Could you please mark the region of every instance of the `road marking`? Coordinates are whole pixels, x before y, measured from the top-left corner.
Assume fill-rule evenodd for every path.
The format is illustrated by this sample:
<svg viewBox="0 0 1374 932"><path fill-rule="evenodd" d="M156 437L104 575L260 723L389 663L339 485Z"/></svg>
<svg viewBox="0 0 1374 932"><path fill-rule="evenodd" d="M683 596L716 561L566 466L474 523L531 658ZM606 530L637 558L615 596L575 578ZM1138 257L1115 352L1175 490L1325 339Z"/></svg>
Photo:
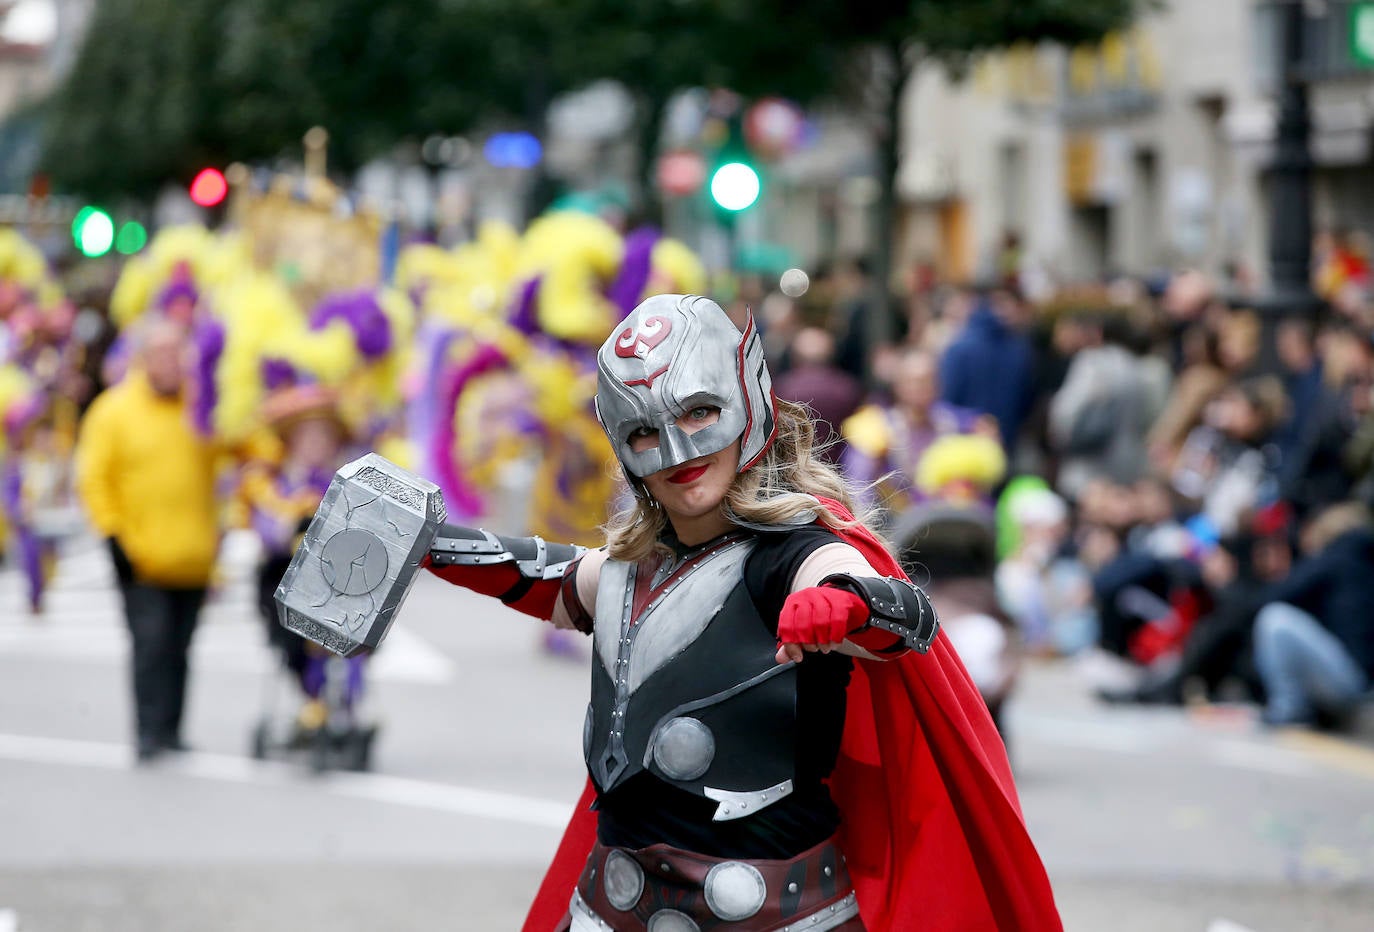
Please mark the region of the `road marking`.
<svg viewBox="0 0 1374 932"><path fill-rule="evenodd" d="M1298 729L1287 729L1280 732L1277 739L1280 744L1298 751L1332 768L1365 778L1374 779L1374 750L1342 739Z"/></svg>
<svg viewBox="0 0 1374 932"><path fill-rule="evenodd" d="M11 567L0 574L0 657L18 655L115 664L127 663L128 637L120 597L103 543L91 537L78 537L64 547L45 597L45 614L36 618L27 614L24 579ZM266 645L257 603L255 568L261 546L252 532L234 531L226 535L217 565L224 584L202 611L192 647L192 662L203 669L264 675L278 668L278 662ZM451 682L457 674L454 661L419 636L401 627L390 632L386 645L370 663L369 675L375 680L435 684Z"/></svg>
<svg viewBox="0 0 1374 932"><path fill-rule="evenodd" d="M18 914L14 910L8 909L0 909L0 932L16 932L19 928Z"/></svg>
<svg viewBox="0 0 1374 932"><path fill-rule="evenodd" d="M1154 753L1172 755L1186 750L1201 754L1214 764L1283 776L1311 778L1325 770L1339 770L1358 777L1374 779L1374 749L1337 738L1296 729L1278 732L1270 744L1242 738L1225 738L1213 732L1200 733L1177 730L1186 720L1141 719L1130 722L1115 720L1106 722L1029 713L1012 713L1012 734L1049 745L1110 753L1137 755Z"/></svg>
<svg viewBox="0 0 1374 932"><path fill-rule="evenodd" d="M26 619L0 624L0 656L34 656L74 661L119 664L127 660L129 639L122 616L110 611L103 617L76 622L59 617L37 621ZM231 612L227 606L211 605L203 613L192 643L192 664L202 669L263 675L275 669L278 663L265 643L266 638L255 609ZM392 629L384 646L370 663L369 675L376 680L440 684L453 681L456 669L454 661L416 634L402 627Z"/></svg>
<svg viewBox="0 0 1374 932"><path fill-rule="evenodd" d="M1026 714L1015 718L1012 725L1013 735L1025 734L1027 738L1067 747L1132 754L1145 754L1157 747L1160 742L1144 735L1140 730L1122 727L1120 722L1104 722L1054 717L1035 714Z"/></svg>
<svg viewBox="0 0 1374 932"><path fill-rule="evenodd" d="M190 752L169 756L155 765L158 771L224 782L299 789L312 792L546 828L563 829L573 812L569 803L380 774L331 772L316 776L286 762L263 761L206 752ZM22 762L79 766L113 770L136 770L130 747L119 744L7 734L0 734L0 759Z"/></svg>
<svg viewBox="0 0 1374 932"><path fill-rule="evenodd" d="M1229 766L1287 776L1312 776L1316 771L1311 762L1296 755L1284 748L1235 740L1219 740L1207 746L1207 755L1216 762Z"/></svg>
<svg viewBox="0 0 1374 932"><path fill-rule="evenodd" d="M1254 930L1224 918L1219 918L1212 921L1208 926L1206 932L1254 932Z"/></svg>

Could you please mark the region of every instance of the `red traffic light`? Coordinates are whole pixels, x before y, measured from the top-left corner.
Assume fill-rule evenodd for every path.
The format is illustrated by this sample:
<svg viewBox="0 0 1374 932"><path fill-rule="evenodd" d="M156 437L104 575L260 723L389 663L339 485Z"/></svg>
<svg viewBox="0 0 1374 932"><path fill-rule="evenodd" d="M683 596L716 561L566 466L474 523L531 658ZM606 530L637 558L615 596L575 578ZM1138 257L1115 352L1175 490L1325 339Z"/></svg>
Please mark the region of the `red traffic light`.
<svg viewBox="0 0 1374 932"><path fill-rule="evenodd" d="M205 168L196 175L189 188L189 194L192 201L196 204L203 207L212 207L221 203L226 197L228 190L228 185L223 173L215 168Z"/></svg>

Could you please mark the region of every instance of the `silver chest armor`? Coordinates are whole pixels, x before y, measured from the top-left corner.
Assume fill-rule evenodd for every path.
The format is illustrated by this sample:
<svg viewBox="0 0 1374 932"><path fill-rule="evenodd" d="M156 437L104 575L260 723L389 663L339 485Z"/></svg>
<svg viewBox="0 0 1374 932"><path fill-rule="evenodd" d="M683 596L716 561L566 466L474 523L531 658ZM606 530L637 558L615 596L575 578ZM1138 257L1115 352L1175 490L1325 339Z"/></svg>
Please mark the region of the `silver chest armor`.
<svg viewBox="0 0 1374 932"><path fill-rule="evenodd" d="M776 636L760 616L743 580L744 565L755 544L751 535L725 537L687 555L668 572L646 580L647 567L608 560L601 569L595 615L591 697L584 730L584 755L597 789L604 794L645 769L668 784L718 802L713 818L718 821L748 816L791 793L796 766L796 670L793 664L776 664Z"/></svg>

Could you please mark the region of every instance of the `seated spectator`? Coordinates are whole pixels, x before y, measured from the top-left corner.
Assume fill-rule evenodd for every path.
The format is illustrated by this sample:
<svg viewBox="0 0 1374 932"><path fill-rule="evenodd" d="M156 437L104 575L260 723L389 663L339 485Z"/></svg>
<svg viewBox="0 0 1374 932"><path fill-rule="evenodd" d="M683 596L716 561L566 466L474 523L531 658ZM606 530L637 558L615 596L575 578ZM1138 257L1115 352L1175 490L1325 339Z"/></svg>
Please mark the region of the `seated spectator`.
<svg viewBox="0 0 1374 932"><path fill-rule="evenodd" d="M1120 489L1118 494L1133 506L1134 519L1127 535L1127 544L1131 550L1149 553L1162 559L1175 559L1185 556L1191 544L1191 536L1183 524L1177 520L1172 490L1167 481L1155 476L1149 476L1140 480L1130 490Z"/></svg>
<svg viewBox="0 0 1374 932"><path fill-rule="evenodd" d="M1097 619L1093 607L1090 575L1069 549L1068 509L1062 498L1048 489L1026 488L1004 497L1005 509L1015 529L1015 546L997 566L995 578L999 602L1016 623L1030 652L1071 655L1097 640Z"/></svg>
<svg viewBox="0 0 1374 932"><path fill-rule="evenodd" d="M1278 331L1278 347L1290 403L1290 415L1273 436L1280 455L1279 494L1305 516L1348 497L1352 483L1343 460L1344 450L1360 419L1361 383L1370 373L1368 342L1345 326L1323 331L1320 342L1326 353L1319 356L1309 323L1302 321L1285 321ZM1367 383L1362 392L1367 398Z"/></svg>
<svg viewBox="0 0 1374 932"><path fill-rule="evenodd" d="M792 368L774 381L774 393L779 398L807 405L815 414L814 426L819 454L828 462L837 465L843 461L845 444L837 428L856 411L863 399L863 385L855 377L833 365L835 341L831 334L821 328L807 327L798 332L790 347Z"/></svg>
<svg viewBox="0 0 1374 932"><path fill-rule="evenodd" d="M1187 559L1197 566L1206 600L1198 605L1204 610L1184 636L1176 661L1156 664L1126 690L1101 692L1099 697L1112 701L1179 704L1190 698L1207 699L1242 694L1254 697L1262 693L1252 656L1252 628L1264 587L1284 578L1291 568L1291 510L1281 504L1261 510L1242 534L1218 541L1198 538Z"/></svg>
<svg viewBox="0 0 1374 932"><path fill-rule="evenodd" d="M1228 376L1221 363L1218 336L1200 325L1186 331L1181 344L1182 366L1168 396L1164 408L1156 418L1147 435L1150 462L1155 468L1167 471L1171 469L1188 435L1201 421L1205 407L1227 384Z"/></svg>
<svg viewBox="0 0 1374 932"><path fill-rule="evenodd" d="M1255 622L1255 661L1267 695L1263 721L1273 725L1306 725L1337 721L1350 712L1369 688L1374 672L1374 585L1374 538L1369 511L1357 503L1345 503L1323 510L1307 527L1301 539L1306 556L1285 580L1269 588Z"/></svg>
<svg viewBox="0 0 1374 932"><path fill-rule="evenodd" d="M1281 383L1270 376L1243 381L1223 391L1207 408L1203 425L1192 430L1175 464L1171 480L1173 488L1186 499L1197 503L1202 513L1222 537L1236 534L1248 515L1277 498L1280 461L1277 448L1269 441L1285 416L1287 403Z"/></svg>
<svg viewBox="0 0 1374 932"><path fill-rule="evenodd" d="M1355 496L1369 506L1374 507L1374 374L1366 373L1348 378L1350 415L1354 426L1349 437L1343 442L1342 461L1348 479L1352 482Z"/></svg>

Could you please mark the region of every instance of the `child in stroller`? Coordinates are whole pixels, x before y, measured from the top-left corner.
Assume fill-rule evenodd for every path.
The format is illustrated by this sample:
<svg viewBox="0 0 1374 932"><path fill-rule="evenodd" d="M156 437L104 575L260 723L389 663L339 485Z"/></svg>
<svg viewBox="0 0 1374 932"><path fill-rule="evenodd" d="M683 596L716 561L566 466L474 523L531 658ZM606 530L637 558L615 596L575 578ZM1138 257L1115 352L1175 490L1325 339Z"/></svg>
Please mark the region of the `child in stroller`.
<svg viewBox="0 0 1374 932"><path fill-rule="evenodd" d="M271 428L281 449L279 456L252 462L245 467L239 491L253 527L262 541L263 555L257 578L258 605L270 643L281 659L282 667L303 700L283 737L274 712L280 688L275 676L269 686L263 713L253 729L251 747L254 758L264 759L277 751L308 750L312 767L320 771L336 765L359 771L368 769L376 727L360 718L367 656L339 659L279 625L274 594L336 469L347 434L334 393L319 385L299 385L275 391L263 406L264 421Z"/></svg>

